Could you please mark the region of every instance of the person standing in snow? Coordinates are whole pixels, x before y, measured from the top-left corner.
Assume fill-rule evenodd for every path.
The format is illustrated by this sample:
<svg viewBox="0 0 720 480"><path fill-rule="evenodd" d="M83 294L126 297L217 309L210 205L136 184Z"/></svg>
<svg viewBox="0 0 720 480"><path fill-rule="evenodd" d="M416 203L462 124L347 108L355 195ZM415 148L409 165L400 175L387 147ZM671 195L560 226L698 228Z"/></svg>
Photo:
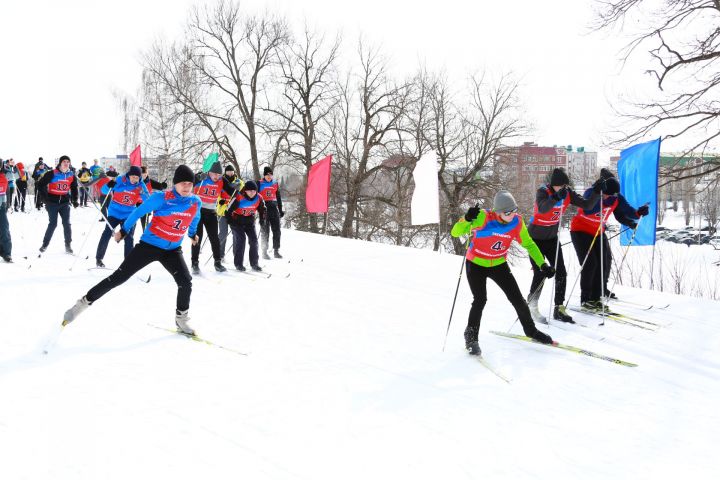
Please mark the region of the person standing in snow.
<svg viewBox="0 0 720 480"><path fill-rule="evenodd" d="M25 212L25 207L28 183L28 177L27 172L23 163L18 161L17 165L19 178L16 181L16 194L14 202L14 209L17 213L17 211Z"/></svg>
<svg viewBox="0 0 720 480"><path fill-rule="evenodd" d="M267 215L260 217L262 255L264 259L271 259L267 251L269 244L269 238L270 230L272 230L273 242L274 258L279 259L283 258L279 252L281 232L280 225L280 220L284 215L281 197L278 184L273 178L273 169L266 165L263 172L263 177L258 184L258 193L262 198L265 203Z"/></svg>
<svg viewBox="0 0 720 480"><path fill-rule="evenodd" d="M0 256L6 263L12 263L12 259L11 255L12 251L12 244L7 213L5 206L7 198L8 181L3 169L0 169Z"/></svg>
<svg viewBox="0 0 720 480"><path fill-rule="evenodd" d="M194 175L191 169L185 165L180 165L175 171L173 179L173 187L170 191L153 193L147 201L133 211L123 223L121 229L115 233L115 239L118 243L132 230L139 218L150 212L154 212L150 225L137 244L115 272L92 288L69 309L64 314L63 325L69 324L91 305L111 290L123 283L140 270L151 263L158 261L173 277L178 287L175 316L175 322L179 332L194 336L194 331L189 325L189 309L192 286L192 277L185 262L181 248L182 241L186 235L192 239L193 246L199 241L196 231L200 218L200 199L193 194Z"/></svg>
<svg viewBox="0 0 720 480"><path fill-rule="evenodd" d="M44 162L42 157L39 157L38 161L35 165L31 176L34 181L35 193L35 207L39 210L41 209L45 201L44 196L44 192L38 188L38 184L40 180L44 174L51 170L49 166Z"/></svg>
<svg viewBox="0 0 720 480"><path fill-rule="evenodd" d="M87 167L86 162L82 162L81 167L77 173L78 179L80 183L79 188L79 202L82 207L87 207L87 203L89 195L89 189L93 178L91 171Z"/></svg>
<svg viewBox="0 0 720 480"><path fill-rule="evenodd" d="M233 236L233 244L234 264L237 270L242 271L247 270L243 265L246 237L249 244L249 259L251 267L254 271L263 271L258 263L259 258L258 251L258 241L255 226L255 211L264 216L265 208L262 198L257 193L257 186L253 180L246 182L243 189L237 193L228 206L226 214Z"/></svg>
<svg viewBox="0 0 720 480"><path fill-rule="evenodd" d="M235 191L231 185L225 181L220 161L215 161L205 176L201 175L195 185L195 193L202 200L201 219L198 228L198 236L202 241L203 229L207 234L211 247L214 260L214 267L217 272L225 272L226 268L221 264L222 253L218 233L218 221L216 207L219 202L223 206ZM201 243L191 249L191 266L193 274L200 274L199 258Z"/></svg>
<svg viewBox="0 0 720 480"><path fill-rule="evenodd" d="M595 311L602 309L601 298L610 272L611 262L611 252L608 240L605 234L606 222L611 212L619 222L632 229L637 228L637 219L648 214L648 205L643 205L635 210L620 193L620 184L611 172L606 169L601 169L601 185L602 199L591 209L579 209L577 213L573 218L570 225L571 237L579 262L585 264L580 273L581 305L585 309ZM584 198L589 198L593 191L593 187L584 193ZM602 242L603 259L600 256L600 242ZM601 278L601 261L603 272L603 278Z"/></svg>
<svg viewBox="0 0 720 480"><path fill-rule="evenodd" d="M77 209L78 205L78 189L76 176L70 169L70 158L66 155L62 155L59 160L57 168L43 175L36 184L36 188L44 193L49 222L39 252L45 252L56 228L58 215L62 218L66 253L73 254L71 246L72 238L72 233L70 219L70 205Z"/></svg>
<svg viewBox="0 0 720 480"><path fill-rule="evenodd" d="M5 208L8 212L12 208L12 204L15 194L15 183L19 176L19 171L13 159L11 158L6 161L2 162L2 166L1 169L5 176L7 181L7 189L6 196L7 198Z"/></svg>
<svg viewBox="0 0 720 480"><path fill-rule="evenodd" d="M105 268L103 261L110 238L114 232L114 228L125 221L135 209L139 205L148 198L149 194L145 188L145 184L141 182L141 169L137 166L131 166L127 174L112 180L102 187L104 194L111 197L108 209L107 223L99 240L96 253L96 267ZM127 258L134 245L133 237L134 225L124 237L124 257Z"/></svg>
<svg viewBox="0 0 720 480"><path fill-rule="evenodd" d="M569 187L570 179L562 169L556 167L550 177L550 182L537 189L533 215L530 219L527 229L530 236L546 259L556 269L553 319L574 324L573 318L565 311L564 303L565 299L567 275L562 250L558 243L559 222L569 205L574 205L580 208L590 209L598 203L600 196L600 180L594 183L590 196L586 199L577 193ZM528 298L528 305L534 321L547 324L547 319L539 312L538 303L545 277L536 264L531 260L531 264L533 271L533 277ZM555 259L556 249L558 254Z"/></svg>
<svg viewBox="0 0 720 480"><path fill-rule="evenodd" d="M451 234L455 238L470 234L469 247L466 254L466 272L473 299L464 336L466 348L471 355L481 355L481 350L478 343L478 334L483 310L487 300L486 282L488 278L494 281L503 291L515 309L526 336L545 344L553 343L551 337L537 329L532 319L528 306L506 261L506 255L513 241L520 243L527 251L546 278L551 278L556 271L544 261L542 254L528 233L522 217L517 213L518 207L513 196L507 191L499 191L494 198L492 210L473 207L452 227Z"/></svg>
<svg viewBox="0 0 720 480"><path fill-rule="evenodd" d="M219 225L220 253L221 251L221 262L224 263L225 250L226 246L226 242L229 235L229 230L228 217L224 216L227 209L227 203L218 207ZM232 187L235 192L241 191L244 185L243 181L235 172L235 168L231 163L225 166L223 180Z"/></svg>

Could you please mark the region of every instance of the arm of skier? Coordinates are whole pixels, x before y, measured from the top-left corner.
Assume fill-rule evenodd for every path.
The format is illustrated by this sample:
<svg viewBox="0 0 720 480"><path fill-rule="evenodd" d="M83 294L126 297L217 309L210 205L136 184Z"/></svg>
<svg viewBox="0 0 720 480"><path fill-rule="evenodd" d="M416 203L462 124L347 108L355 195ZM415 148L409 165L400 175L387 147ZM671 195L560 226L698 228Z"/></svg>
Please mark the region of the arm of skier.
<svg viewBox="0 0 720 480"><path fill-rule="evenodd" d="M586 211L594 208L597 204L601 197L601 193L593 189L588 189L583 196L579 195L578 193L573 190L569 189L568 193L570 196L570 203L573 205Z"/></svg>
<svg viewBox="0 0 720 480"><path fill-rule="evenodd" d="M165 201L163 192L157 192L159 193L152 194L147 201L143 202L139 207L135 208L122 225L120 232L124 236L134 227L139 218L161 207Z"/></svg>
<svg viewBox="0 0 720 480"><path fill-rule="evenodd" d="M196 199L197 207L195 215L188 229L188 235L195 243L197 227L199 223L201 216L201 202L199 198L195 197Z"/></svg>
<svg viewBox="0 0 720 480"><path fill-rule="evenodd" d="M453 227L451 231L451 236L456 237L456 238L464 235L468 235L472 230L474 228L481 226L485 223L486 215L485 210L480 210L478 216L471 222L466 220L465 217L461 217L458 221Z"/></svg>
<svg viewBox="0 0 720 480"><path fill-rule="evenodd" d="M538 209L538 213L546 213L551 210L558 200L552 196L546 187L542 187L537 190L535 199Z"/></svg>

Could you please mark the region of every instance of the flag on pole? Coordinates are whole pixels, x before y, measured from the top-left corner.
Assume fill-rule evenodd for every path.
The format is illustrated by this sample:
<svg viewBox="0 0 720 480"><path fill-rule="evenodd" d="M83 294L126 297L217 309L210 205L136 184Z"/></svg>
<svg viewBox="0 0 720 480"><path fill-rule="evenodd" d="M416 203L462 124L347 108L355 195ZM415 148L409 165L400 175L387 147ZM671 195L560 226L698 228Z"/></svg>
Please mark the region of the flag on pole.
<svg viewBox="0 0 720 480"><path fill-rule="evenodd" d="M621 186L621 193L632 206L636 208L649 202L649 213L639 224L632 245L654 245L656 237L658 176L661 138L652 141L635 145L621 151L620 159L618 163L618 173ZM627 230L621 234L621 245L628 245L632 236L632 231Z"/></svg>
<svg viewBox="0 0 720 480"><path fill-rule="evenodd" d="M422 225L439 223L439 194L437 164L437 154L433 151L425 154L417 161L413 173L413 178L415 183L415 187L411 202L411 225Z"/></svg>
<svg viewBox="0 0 720 480"><path fill-rule="evenodd" d="M217 152L212 152L205 158L202 169L203 172L206 173L208 172L214 163L218 161L219 155Z"/></svg>
<svg viewBox="0 0 720 480"><path fill-rule="evenodd" d="M331 170L332 155L329 155L312 166L308 174L308 181L306 193L306 209L308 213L328 213Z"/></svg>
<svg viewBox="0 0 720 480"><path fill-rule="evenodd" d="M139 144L131 153L130 156L130 166L135 166L142 167L141 147Z"/></svg>

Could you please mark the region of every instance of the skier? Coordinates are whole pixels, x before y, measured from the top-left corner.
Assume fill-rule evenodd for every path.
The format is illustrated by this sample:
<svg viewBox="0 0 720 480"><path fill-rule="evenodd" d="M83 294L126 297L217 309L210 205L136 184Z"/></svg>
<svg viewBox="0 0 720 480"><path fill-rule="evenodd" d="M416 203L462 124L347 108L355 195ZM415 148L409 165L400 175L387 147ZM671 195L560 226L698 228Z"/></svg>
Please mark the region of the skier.
<svg viewBox="0 0 720 480"><path fill-rule="evenodd" d="M227 210L227 202L226 204L219 206L217 212L219 219L219 237L220 241L221 263L224 263L226 243L229 234L228 225L228 219L225 215L225 211ZM233 164L229 164L225 166L223 178L227 184L228 184L232 187L234 191L238 191L242 190L244 183L242 179L235 174L235 170Z"/></svg>
<svg viewBox="0 0 720 480"><path fill-rule="evenodd" d="M16 194L14 202L14 209L17 213L17 211L25 212L25 205L27 192L28 180L27 172L23 163L18 161L17 165L19 178L16 181Z"/></svg>
<svg viewBox="0 0 720 480"><path fill-rule="evenodd" d="M603 308L601 300L604 286L609 276L611 261L611 253L609 243L605 233L605 223L612 212L617 221L630 228L636 228L638 219L648 214L648 205L643 205L635 210L620 193L620 184L610 171L602 168L601 173L602 181L600 186L602 194L602 200L591 209L579 209L576 215L572 219L570 228L572 242L581 265L585 260L585 264L580 273L581 306L588 310L597 311ZM585 198L590 198L592 188L583 193ZM600 242L602 242L603 258L600 258ZM604 278L600 278L601 268L601 260Z"/></svg>
<svg viewBox="0 0 720 480"><path fill-rule="evenodd" d="M280 259L283 258L279 253L281 232L280 227L280 220L284 215L278 183L273 178L273 171L269 166L265 166L263 173L263 177L258 184L259 190L258 192L265 202L267 215L260 217L262 255L264 259L271 259L267 252L269 244L269 233L271 228L273 235L273 242L274 258Z"/></svg>
<svg viewBox="0 0 720 480"><path fill-rule="evenodd" d="M96 180L100 178L102 173L103 173L102 167L99 166L98 161L96 158L93 162L93 166L89 168L89 169L94 180Z"/></svg>
<svg viewBox="0 0 720 480"><path fill-rule="evenodd" d="M487 300L486 284L488 277L501 288L516 311L526 336L545 344L553 343L551 337L537 329L532 319L528 306L506 261L506 254L513 240L521 244L528 252L546 278L551 278L556 271L545 262L542 254L528 233L522 218L517 212L518 208L514 197L507 191L499 191L494 198L492 210L472 207L458 221L451 230L451 236L456 237L470 234L471 238L466 255L466 272L470 288L473 294L473 301L464 335L466 348L471 355L481 355L481 350L478 343L478 335L482 313Z"/></svg>
<svg viewBox="0 0 720 480"><path fill-rule="evenodd" d="M19 170L15 164L14 159L11 158L1 163L2 165L1 170L5 175L7 182L7 190L6 194L7 198L5 208L8 212L12 207L12 205L15 193L15 182L19 177Z"/></svg>
<svg viewBox="0 0 720 480"><path fill-rule="evenodd" d="M141 176L141 169L137 166L131 166L127 174L110 181L102 187L103 194L108 195L111 199L109 203L107 222L99 241L96 253L96 267L105 268L103 261L110 238L114 232L114 228L125 221L138 205L148 198L149 194L144 183L140 182ZM124 258L127 258L134 246L133 236L134 230L134 225L124 237Z"/></svg>
<svg viewBox="0 0 720 480"><path fill-rule="evenodd" d="M192 279L182 254L181 244L186 233L195 245L198 241L196 231L200 216L200 199L193 194L193 171L185 165L180 165L174 173L172 190L154 193L123 222L121 229L115 233L115 239L118 243L130 232L139 218L150 212L154 212L150 225L137 244L115 272L92 288L69 309L64 314L63 325L67 325L97 300L114 288L122 284L137 272L152 262L158 261L173 277L178 287L176 303L175 321L179 331L188 335L195 335L194 330L188 325L189 319L188 315L192 283Z"/></svg>
<svg viewBox="0 0 720 480"><path fill-rule="evenodd" d="M42 189L38 188L38 183L43 175L47 172L51 170L49 166L43 161L43 157L39 157L38 161L35 165L31 176L34 181L35 193L35 206L39 211L44 203L44 194Z"/></svg>
<svg viewBox="0 0 720 480"><path fill-rule="evenodd" d="M222 175L223 171L220 162L216 161L212 165L206 175L202 175L200 180L195 183L195 193L202 200L201 218L197 233L201 241L205 229L211 246L214 261L214 267L217 272L223 272L227 270L221 263L222 254L218 234L218 223L216 207L217 203L224 204L236 192L224 179ZM191 262L193 274L200 274L199 258L201 243L191 248Z"/></svg>
<svg viewBox="0 0 720 480"><path fill-rule="evenodd" d="M255 271L263 271L258 263L258 241L255 226L255 214L256 210L261 216L265 214L265 206L263 200L257 193L257 186L253 180L246 182L242 191L237 193L228 206L226 214L233 236L233 243L234 265L238 271L247 271L243 264L246 236L249 244L249 257L251 268Z"/></svg>
<svg viewBox="0 0 720 480"><path fill-rule="evenodd" d="M150 194L153 190L157 190L164 191L167 187L167 182L158 182L150 178L147 170L147 166L141 166L142 176L142 180L145 184L145 187ZM142 216L140 220L143 231L144 231L149 220L150 214Z"/></svg>
<svg viewBox="0 0 720 480"><path fill-rule="evenodd" d="M87 167L86 162L82 162L81 167L77 173L78 179L80 181L79 190L79 202L82 207L87 207L87 203L89 195L89 190L91 182L93 178L91 171Z"/></svg>
<svg viewBox="0 0 720 480"><path fill-rule="evenodd" d="M12 245L8 219L7 211L4 207L7 200L8 181L3 169L0 168L0 256L5 262L12 263L11 253L12 251Z"/></svg>
<svg viewBox="0 0 720 480"><path fill-rule="evenodd" d="M533 216L529 219L528 232L543 255L556 270L553 318L568 323L575 323L570 315L566 311L564 305L567 275L562 250L558 244L559 221L570 204L586 209L590 209L598 203L600 196L600 189L601 179L594 183L590 196L586 199L577 193L569 187L570 180L566 173L560 168L555 168L550 177L550 182L537 190ZM533 277L528 298L528 305L534 321L547 324L547 319L539 312L538 303L545 277L535 263L531 261L531 265L533 269ZM555 259L556 249L558 254Z"/></svg>
<svg viewBox="0 0 720 480"><path fill-rule="evenodd" d="M62 155L59 160L57 167L53 170L44 174L36 184L36 188L44 193L49 222L39 252L45 252L56 228L58 215L62 218L66 253L73 254L71 246L72 236L70 217L70 203L74 208L78 208L78 190L76 177L70 169L70 158L66 155Z"/></svg>

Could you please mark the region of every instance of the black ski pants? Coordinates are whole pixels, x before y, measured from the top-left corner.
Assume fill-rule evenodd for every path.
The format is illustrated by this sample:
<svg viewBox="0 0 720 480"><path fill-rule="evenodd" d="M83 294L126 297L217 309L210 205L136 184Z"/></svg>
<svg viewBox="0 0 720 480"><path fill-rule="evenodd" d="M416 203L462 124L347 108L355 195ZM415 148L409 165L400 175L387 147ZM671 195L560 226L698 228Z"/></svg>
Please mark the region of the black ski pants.
<svg viewBox="0 0 720 480"><path fill-rule="evenodd" d="M114 288L124 283L133 275L152 262L159 261L164 268L171 274L178 287L176 306L177 310L182 311L188 310L192 288L192 278L183 257L181 247L171 250L165 250L141 241L136 245L118 268L112 274L90 289L86 295L87 300L92 303L100 298Z"/></svg>
<svg viewBox="0 0 720 480"><path fill-rule="evenodd" d="M581 303L589 301L599 301L602 295L603 289L609 277L612 257L608 240L604 232L600 238L593 243L594 236L590 234L582 232L571 232L571 237L579 262L582 264L587 254L587 260L580 274ZM601 280L601 269L600 242L604 242L602 246L604 261L602 265L603 272L603 277Z"/></svg>
<svg viewBox="0 0 720 480"><path fill-rule="evenodd" d="M250 223L230 223L230 227L233 235L233 244L234 264L236 268L243 266L244 252L245 251L246 237L249 244L249 257L250 265L254 266L258 265L259 256L258 253L258 241L254 222Z"/></svg>
<svg viewBox="0 0 720 480"><path fill-rule="evenodd" d="M64 203L60 204L56 203L47 203L46 208L48 213L49 221L43 240L43 245L47 246L51 239L56 228L59 214L61 218L63 226L65 243L70 244L72 240L72 236L70 218L70 209L71 207L69 203Z"/></svg>
<svg viewBox="0 0 720 480"><path fill-rule="evenodd" d="M196 233L200 240L191 249L191 260L193 264L199 263L199 256L202 243L201 243L204 231L207 233L215 262L220 261L222 256L218 234L218 223L216 211L212 209L201 208L201 216Z"/></svg>
<svg viewBox="0 0 720 480"><path fill-rule="evenodd" d="M494 281L502 290L515 309L526 335L530 336L537 330L532 320L529 308L507 263L502 264L491 267L484 267L466 260L466 273L469 285L473 295L473 300L468 319L468 327L479 328L483 310L487 300L487 279Z"/></svg>
<svg viewBox="0 0 720 480"><path fill-rule="evenodd" d="M17 187L17 192L14 201L14 208L16 212L19 208L23 212L25 211L25 207L27 191L27 182L17 182L16 189Z"/></svg>
<svg viewBox="0 0 720 480"><path fill-rule="evenodd" d="M266 216L265 220L261 225L261 246L263 251L266 252L269 245L269 238L270 230L272 230L273 240L273 249L277 251L280 247L281 228L280 230L280 216L278 206L275 201L266 202Z"/></svg>
<svg viewBox="0 0 720 480"><path fill-rule="evenodd" d="M551 239L534 240L539 249L550 265L556 269L555 280L555 293L554 297L555 305L563 305L565 300L567 273L563 255L562 248L558 248L558 257L556 262L555 255L558 239L556 237ZM531 284L529 298L539 298L542 290L542 286L546 277L542 273L539 268L531 258L530 261L533 271L533 278Z"/></svg>

